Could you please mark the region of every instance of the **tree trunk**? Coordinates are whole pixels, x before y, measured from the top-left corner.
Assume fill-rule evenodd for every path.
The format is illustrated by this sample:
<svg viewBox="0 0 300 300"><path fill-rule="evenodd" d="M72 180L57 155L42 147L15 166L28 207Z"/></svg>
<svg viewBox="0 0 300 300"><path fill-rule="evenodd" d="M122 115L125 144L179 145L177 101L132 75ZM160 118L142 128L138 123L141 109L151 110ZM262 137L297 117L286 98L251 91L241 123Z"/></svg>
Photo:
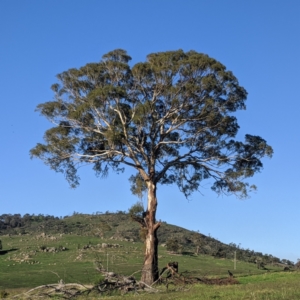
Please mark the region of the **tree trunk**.
<svg viewBox="0 0 300 300"><path fill-rule="evenodd" d="M141 281L149 285L158 279L159 275L158 264L158 247L157 230L161 224L156 222L155 218L157 206L156 189L156 185L152 182L147 182L148 190L148 205L145 217L144 219L146 224L147 232L145 242L145 246L144 265L143 265Z"/></svg>

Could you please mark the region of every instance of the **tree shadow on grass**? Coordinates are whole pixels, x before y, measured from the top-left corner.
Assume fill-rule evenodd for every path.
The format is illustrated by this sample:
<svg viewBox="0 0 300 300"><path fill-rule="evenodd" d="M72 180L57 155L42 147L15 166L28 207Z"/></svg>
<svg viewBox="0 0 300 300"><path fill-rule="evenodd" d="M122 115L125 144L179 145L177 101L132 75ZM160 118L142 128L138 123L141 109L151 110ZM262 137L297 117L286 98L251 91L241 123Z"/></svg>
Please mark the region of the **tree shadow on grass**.
<svg viewBox="0 0 300 300"><path fill-rule="evenodd" d="M14 249L4 250L0 250L0 255L4 255L8 253L13 251L17 251L19 249L16 248L12 248Z"/></svg>
<svg viewBox="0 0 300 300"><path fill-rule="evenodd" d="M196 256L194 252L190 251L182 251L181 254L187 256Z"/></svg>

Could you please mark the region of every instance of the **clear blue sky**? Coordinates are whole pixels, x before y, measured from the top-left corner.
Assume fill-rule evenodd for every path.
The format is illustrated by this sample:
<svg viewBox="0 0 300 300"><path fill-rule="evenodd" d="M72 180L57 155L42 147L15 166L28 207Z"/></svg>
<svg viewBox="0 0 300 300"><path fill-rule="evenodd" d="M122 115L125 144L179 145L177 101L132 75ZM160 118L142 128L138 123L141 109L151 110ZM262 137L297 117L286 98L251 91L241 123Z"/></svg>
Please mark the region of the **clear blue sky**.
<svg viewBox="0 0 300 300"><path fill-rule="evenodd" d="M300 0L256 0L250 1L228 0L180 0L127 0L83 0L46 1L0 0L0 92L1 109L0 128L0 213L39 213L59 216L70 215L75 211L85 213L126 210L137 200L130 194L128 178L131 170L121 175L112 174L106 179L96 178L88 166L80 171L81 183L77 190L70 189L62 174L55 173L38 160L30 160L29 151L38 142L42 142L43 133L51 124L34 112L36 105L52 99L51 85L56 82L55 75L70 68L79 67L89 62L99 61L103 54L117 48L123 48L133 57L133 63L145 60L146 55L153 52L179 49L203 52L217 59L233 72L248 92L247 110L238 113L240 128L239 139L246 133L262 136L274 149L273 159L263 159L264 170L249 181L258 186L258 191L249 199L241 201L233 197L217 197L208 186L201 193L193 194L191 201L187 201L175 186L167 187L160 186L158 190L158 219L212 236L226 243L233 242L247 248L295 261L300 258L299 219L300 206L299 189L300 103L299 99L300 73Z"/></svg>

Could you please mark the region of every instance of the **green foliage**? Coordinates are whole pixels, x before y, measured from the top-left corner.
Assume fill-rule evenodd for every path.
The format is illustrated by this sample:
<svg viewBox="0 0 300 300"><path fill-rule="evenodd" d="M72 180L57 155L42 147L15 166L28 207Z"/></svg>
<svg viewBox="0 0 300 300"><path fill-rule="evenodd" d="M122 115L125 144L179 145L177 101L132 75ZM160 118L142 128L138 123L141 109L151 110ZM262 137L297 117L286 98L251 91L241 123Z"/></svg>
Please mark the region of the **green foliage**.
<svg viewBox="0 0 300 300"><path fill-rule="evenodd" d="M240 197L244 197L256 187L245 181L263 168L261 160L264 156L272 156L273 150L262 137L246 134L244 143L235 140L239 127L234 112L246 108L247 91L239 85L237 78L220 63L207 55L193 51L171 51L148 54L146 61L138 63L131 67L128 62L132 59L125 50L117 49L104 55L99 63L90 63L78 69L70 69L57 75L58 83L53 84L54 100L37 105L37 110L57 126L46 131L44 136L45 144L38 143L30 152L32 157L41 158L51 169L63 173L73 188L79 184L78 168L82 165L92 164L96 174L107 176L109 169L121 173L125 166L132 167L138 174L130 178L132 192L140 198L146 190L146 182L150 181L154 184L177 184L180 190L187 197L199 188L202 181L212 179L212 189L218 193L235 194Z"/></svg>
<svg viewBox="0 0 300 300"><path fill-rule="evenodd" d="M135 177L133 174L129 179L129 180L131 184L131 190L132 194L136 195L140 200L141 201L144 194L147 190L147 188L146 184L144 180L140 174L136 174Z"/></svg>
<svg viewBox="0 0 300 300"><path fill-rule="evenodd" d="M177 253L180 247L180 245L177 239L175 238L169 238L166 242L166 246L168 251L171 251Z"/></svg>
<svg viewBox="0 0 300 300"><path fill-rule="evenodd" d="M140 201L131 206L131 207L128 211L129 215L131 219L132 220L140 224L139 236L140 240L144 242L146 240L147 232L147 228L144 219L145 214L145 210L142 202Z"/></svg>
<svg viewBox="0 0 300 300"><path fill-rule="evenodd" d="M144 211L144 207L142 202L138 202L131 206L131 207L128 211L129 215L132 216L138 217L142 218L143 216Z"/></svg>

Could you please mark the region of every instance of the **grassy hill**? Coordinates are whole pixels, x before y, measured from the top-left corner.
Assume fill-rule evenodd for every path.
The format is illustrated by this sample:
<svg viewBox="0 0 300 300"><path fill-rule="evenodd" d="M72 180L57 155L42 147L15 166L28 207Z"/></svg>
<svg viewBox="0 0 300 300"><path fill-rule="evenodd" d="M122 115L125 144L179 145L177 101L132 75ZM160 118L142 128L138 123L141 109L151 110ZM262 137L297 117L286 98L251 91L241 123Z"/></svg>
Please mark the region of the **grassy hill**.
<svg viewBox="0 0 300 300"><path fill-rule="evenodd" d="M3 247L0 251L0 299L7 291L11 295L41 285L57 282L62 279L66 283L77 283L92 285L102 280L102 275L97 271L96 267L126 275L133 275L139 279L143 260L143 244L139 238L139 226L130 219L129 215L123 212L113 213L88 215L75 213L71 216L60 218L49 216L19 216L19 220L9 215L0 216L1 239ZM280 293L286 293L287 299L299 299L296 287L299 277L299 272L291 273L287 272L281 273L285 264L278 259L252 251L238 248L235 244L227 245L210 237L172 225L163 223L159 231L159 269L164 268L169 261L177 261L179 265L179 272L199 277L228 277L229 269L244 287L209 287L197 286L190 288L188 292L172 294L178 287L171 288L166 295L163 287L161 298L150 298L152 299L284 299L278 293L272 298L270 290L266 290L266 285L270 289L281 286ZM176 253L170 252L164 244L170 239L176 239L181 246ZM257 269L254 258L265 262L264 268ZM252 298L245 291L250 291L251 286L260 290L254 291ZM233 252L237 253L236 269L234 269ZM202 298L197 298L200 292L206 296ZM108 244L112 246L103 248L103 244ZM258 296L265 294L264 298ZM148 295L142 298L147 299Z"/></svg>
<svg viewBox="0 0 300 300"><path fill-rule="evenodd" d="M37 235L42 233L46 235L57 234L63 234L96 237L104 239L113 239L119 241L129 241L140 242L139 232L140 230L139 225L131 220L130 216L124 212L120 211L116 213L99 213L91 215L75 213L71 216L67 216L59 218L54 216L34 215L27 214L23 216L18 214L12 215L0 215L0 235ZM291 261L282 260L269 254L265 256L263 253L248 249L244 249L233 243L227 245L213 238L204 235L198 232L190 231L180 227L162 222L162 226L158 231L158 237L160 245L163 245L172 239L177 241L180 253L191 254L204 254L215 257L227 259L232 259L235 252L236 258L242 261L254 263L257 261L267 264L283 264L293 265Z"/></svg>
<svg viewBox="0 0 300 300"><path fill-rule="evenodd" d="M41 235L31 235L27 234L22 236L1 236L2 242L5 246L0 253L0 288L11 288L32 287L44 284L56 282L62 278L65 282L78 282L86 284L92 284L99 279L99 274L95 269L95 264L102 265L105 269L126 275L130 275L136 273L138 278L143 262L143 243L139 242L119 241L113 241L109 239L92 236L85 236L69 234ZM196 276L227 276L227 270L230 269L236 275L245 275L263 273L267 271L261 269L257 269L255 264L238 261L236 270L233 270L233 261L230 259L216 258L207 255L177 254L168 252L166 248L159 246L159 267L162 268L170 261L179 261L179 271L188 271L192 273ZM102 243L111 244L118 244L117 248L102 248ZM282 268L269 266L270 271L275 271L282 270ZM56 249L56 251L45 251L45 249Z"/></svg>

